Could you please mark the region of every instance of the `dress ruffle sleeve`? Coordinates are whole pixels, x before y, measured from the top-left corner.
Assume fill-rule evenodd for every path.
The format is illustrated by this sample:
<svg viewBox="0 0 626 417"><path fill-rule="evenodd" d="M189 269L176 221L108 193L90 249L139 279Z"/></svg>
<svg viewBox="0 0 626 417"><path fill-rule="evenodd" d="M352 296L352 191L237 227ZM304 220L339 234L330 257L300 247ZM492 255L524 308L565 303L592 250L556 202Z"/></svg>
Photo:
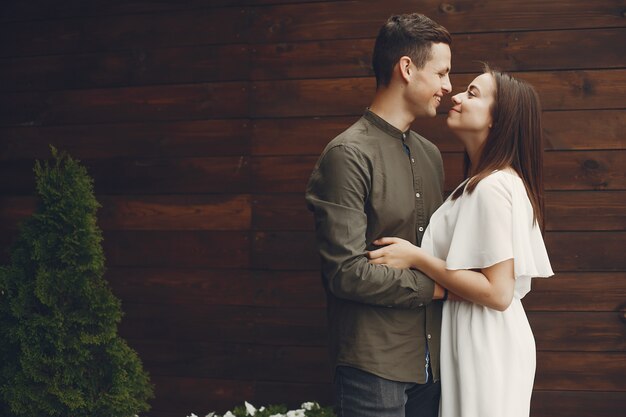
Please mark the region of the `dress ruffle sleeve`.
<svg viewBox="0 0 626 417"><path fill-rule="evenodd" d="M464 269L479 269L488 267L509 259L513 259L516 282L516 294L521 299L530 289L530 278L535 277L550 277L553 273L538 224L533 224L533 210L522 181L519 177L499 170L483 179L471 194L465 193L459 199L458 217L446 259L446 267L451 270Z"/></svg>

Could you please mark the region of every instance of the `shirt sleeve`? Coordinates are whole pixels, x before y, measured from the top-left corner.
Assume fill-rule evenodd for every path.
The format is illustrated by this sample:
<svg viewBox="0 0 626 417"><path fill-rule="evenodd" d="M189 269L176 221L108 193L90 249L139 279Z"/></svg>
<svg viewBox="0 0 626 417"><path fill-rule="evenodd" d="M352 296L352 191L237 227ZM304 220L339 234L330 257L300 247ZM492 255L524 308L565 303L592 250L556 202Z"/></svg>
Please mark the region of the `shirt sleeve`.
<svg viewBox="0 0 626 417"><path fill-rule="evenodd" d="M396 269L381 265L371 265L366 256L366 244L367 216L365 212L365 206L371 186L372 177L370 164L356 149L345 145L338 145L326 151L320 159L312 174L307 187L306 198L308 206L314 213L316 228L316 236L321 261L322 273L326 280L329 290L337 297L368 304L380 306L410 308L417 308L431 301L434 290L434 282L419 271L407 269Z"/></svg>

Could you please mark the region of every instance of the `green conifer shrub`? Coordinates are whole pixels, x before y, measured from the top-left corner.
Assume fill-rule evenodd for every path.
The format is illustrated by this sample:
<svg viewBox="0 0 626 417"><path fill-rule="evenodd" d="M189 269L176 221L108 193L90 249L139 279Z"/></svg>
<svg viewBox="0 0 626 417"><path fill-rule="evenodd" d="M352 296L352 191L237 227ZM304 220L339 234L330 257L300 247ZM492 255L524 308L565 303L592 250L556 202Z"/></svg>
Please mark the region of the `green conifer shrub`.
<svg viewBox="0 0 626 417"><path fill-rule="evenodd" d="M99 205L94 196L92 180L84 167L70 157L52 148L53 160L35 164L36 184L39 202L35 213L22 224L17 242L11 247L11 264L0 269L0 410L2 416L29 417L131 417L150 408L147 402L152 396L152 387L137 355L116 332L122 315L121 305L103 278L105 261L101 244L102 234L96 223L96 211Z"/></svg>

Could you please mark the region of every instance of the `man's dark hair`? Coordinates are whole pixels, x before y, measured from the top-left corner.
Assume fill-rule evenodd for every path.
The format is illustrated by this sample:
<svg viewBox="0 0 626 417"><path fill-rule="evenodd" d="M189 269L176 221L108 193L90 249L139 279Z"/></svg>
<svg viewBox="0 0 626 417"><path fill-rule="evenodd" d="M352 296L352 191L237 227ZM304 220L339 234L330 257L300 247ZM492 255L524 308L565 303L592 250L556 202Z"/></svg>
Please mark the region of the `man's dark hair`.
<svg viewBox="0 0 626 417"><path fill-rule="evenodd" d="M402 56L409 56L416 67L421 70L431 57L431 47L433 43L444 43L450 45L452 41L450 33L442 26L422 14L412 13L392 16L381 28L377 37L373 53L372 63L374 72L376 77L377 87L389 85L394 67Z"/></svg>

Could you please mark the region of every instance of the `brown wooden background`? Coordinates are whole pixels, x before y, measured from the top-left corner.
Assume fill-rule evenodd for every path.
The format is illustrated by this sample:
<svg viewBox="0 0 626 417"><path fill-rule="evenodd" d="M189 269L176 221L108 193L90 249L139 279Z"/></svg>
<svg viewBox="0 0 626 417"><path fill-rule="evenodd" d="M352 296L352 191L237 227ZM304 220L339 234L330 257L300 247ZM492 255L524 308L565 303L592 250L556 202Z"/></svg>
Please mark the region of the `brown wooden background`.
<svg viewBox="0 0 626 417"><path fill-rule="evenodd" d="M17 234L17 225L34 207L33 160L48 157L50 143L84 161L95 180L110 282L126 313L120 332L140 354L157 388L151 417L178 416L224 409L247 400L257 404L285 402L293 406L310 399L330 403L324 300L313 239L312 220L304 205L303 191L314 162L327 141L358 118L375 91L369 57L378 28L390 14L419 11L442 23L454 34L452 85L456 94L481 70L478 61L487 61L536 85L543 103L546 141L547 243L557 277L537 282L525 303L537 339L538 363L532 417L613 417L626 407L626 158L626 4L624 0L527 0L441 1L163 0L156 2L136 0L6 0L0 6L0 243L3 251ZM446 104L437 118L414 126L438 145L444 154L448 191L461 180L461 147L444 128Z"/></svg>

